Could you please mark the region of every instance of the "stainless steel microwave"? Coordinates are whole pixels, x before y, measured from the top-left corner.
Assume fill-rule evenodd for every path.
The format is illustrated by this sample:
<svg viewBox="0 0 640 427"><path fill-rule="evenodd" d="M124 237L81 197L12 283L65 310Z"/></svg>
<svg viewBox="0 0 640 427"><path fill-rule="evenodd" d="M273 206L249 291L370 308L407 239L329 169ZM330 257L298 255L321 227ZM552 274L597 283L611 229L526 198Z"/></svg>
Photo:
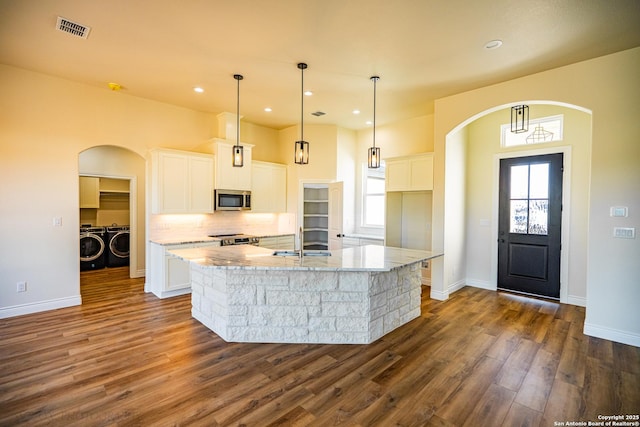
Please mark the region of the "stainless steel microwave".
<svg viewBox="0 0 640 427"><path fill-rule="evenodd" d="M215 190L215 210L251 210L251 191L229 190Z"/></svg>

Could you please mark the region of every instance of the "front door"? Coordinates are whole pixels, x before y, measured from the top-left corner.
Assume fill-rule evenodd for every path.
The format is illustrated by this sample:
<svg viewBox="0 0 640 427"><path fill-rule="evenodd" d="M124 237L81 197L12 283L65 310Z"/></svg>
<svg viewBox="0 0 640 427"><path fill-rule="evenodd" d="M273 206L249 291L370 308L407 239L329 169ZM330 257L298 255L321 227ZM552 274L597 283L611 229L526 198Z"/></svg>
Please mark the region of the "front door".
<svg viewBox="0 0 640 427"><path fill-rule="evenodd" d="M498 288L508 290L554 298L560 298L560 265L563 153L516 158L502 159L500 163L498 249Z"/></svg>

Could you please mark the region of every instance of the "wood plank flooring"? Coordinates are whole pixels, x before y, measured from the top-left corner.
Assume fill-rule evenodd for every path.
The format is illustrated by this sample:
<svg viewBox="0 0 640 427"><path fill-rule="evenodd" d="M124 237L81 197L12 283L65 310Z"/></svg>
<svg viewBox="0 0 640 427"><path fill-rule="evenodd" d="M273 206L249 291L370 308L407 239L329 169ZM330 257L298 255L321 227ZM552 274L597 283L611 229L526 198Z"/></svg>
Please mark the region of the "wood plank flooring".
<svg viewBox="0 0 640 427"><path fill-rule="evenodd" d="M586 336L582 333L584 308L472 288L461 289L445 303L428 299L428 287L423 292L422 316L370 345L227 344L190 316L190 295L161 300L143 292L143 279L129 279L127 267L81 273L83 306L0 320L0 426L169 426L174 425L219 426L235 425L252 426L555 426L568 421L598 421L598 415L640 414L640 349Z"/></svg>

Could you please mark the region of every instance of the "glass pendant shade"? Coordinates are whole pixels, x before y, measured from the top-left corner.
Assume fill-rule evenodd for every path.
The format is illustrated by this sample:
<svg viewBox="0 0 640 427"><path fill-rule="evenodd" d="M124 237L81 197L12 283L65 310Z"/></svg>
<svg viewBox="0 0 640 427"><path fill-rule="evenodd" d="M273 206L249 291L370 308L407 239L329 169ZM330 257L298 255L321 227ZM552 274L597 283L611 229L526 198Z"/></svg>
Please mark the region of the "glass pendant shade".
<svg viewBox="0 0 640 427"><path fill-rule="evenodd" d="M528 131L529 121L529 107L526 105L519 105L511 107L511 133L520 133Z"/></svg>
<svg viewBox="0 0 640 427"><path fill-rule="evenodd" d="M236 167L243 167L243 146L239 145L235 145L233 148L233 166Z"/></svg>
<svg viewBox="0 0 640 427"><path fill-rule="evenodd" d="M380 166L380 148L378 147L370 147L368 150L368 167L371 168L379 168Z"/></svg>
<svg viewBox="0 0 640 427"><path fill-rule="evenodd" d="M308 164L309 160L309 142L301 140L295 142L295 160L294 158L296 164Z"/></svg>
<svg viewBox="0 0 640 427"><path fill-rule="evenodd" d="M233 77L237 80L237 104L236 127L236 144L233 148L233 154L232 163L233 167L243 167L243 148L240 144L239 138L240 132L240 127L239 123L240 119L239 109L240 97L240 82L243 78L243 76L236 73Z"/></svg>

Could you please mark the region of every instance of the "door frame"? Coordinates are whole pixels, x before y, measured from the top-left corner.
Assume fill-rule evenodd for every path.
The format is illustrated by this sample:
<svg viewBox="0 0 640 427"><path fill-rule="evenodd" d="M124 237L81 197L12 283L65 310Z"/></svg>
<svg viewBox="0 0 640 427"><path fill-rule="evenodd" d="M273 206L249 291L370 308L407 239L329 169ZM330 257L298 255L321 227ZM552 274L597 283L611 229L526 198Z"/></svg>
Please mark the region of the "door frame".
<svg viewBox="0 0 640 427"><path fill-rule="evenodd" d="M571 146L556 146L544 148L505 152L495 154L493 159L492 196L491 249L491 275L490 282L494 291L498 288L498 232L499 210L499 176L501 159L525 157L558 153L563 153L564 172L562 178L563 191L562 196L561 233L560 286L560 303L568 303L569 254L570 230L569 221L571 208L570 204L571 196Z"/></svg>
<svg viewBox="0 0 640 427"><path fill-rule="evenodd" d="M137 219L138 215L137 208L137 200L138 196L137 191L137 176L104 174L98 173L78 173L78 183L80 175L81 176L116 179L129 181L129 212L130 242L130 253L129 278L135 278L144 277L144 272L137 271L137 257L138 247L137 240L138 226Z"/></svg>

